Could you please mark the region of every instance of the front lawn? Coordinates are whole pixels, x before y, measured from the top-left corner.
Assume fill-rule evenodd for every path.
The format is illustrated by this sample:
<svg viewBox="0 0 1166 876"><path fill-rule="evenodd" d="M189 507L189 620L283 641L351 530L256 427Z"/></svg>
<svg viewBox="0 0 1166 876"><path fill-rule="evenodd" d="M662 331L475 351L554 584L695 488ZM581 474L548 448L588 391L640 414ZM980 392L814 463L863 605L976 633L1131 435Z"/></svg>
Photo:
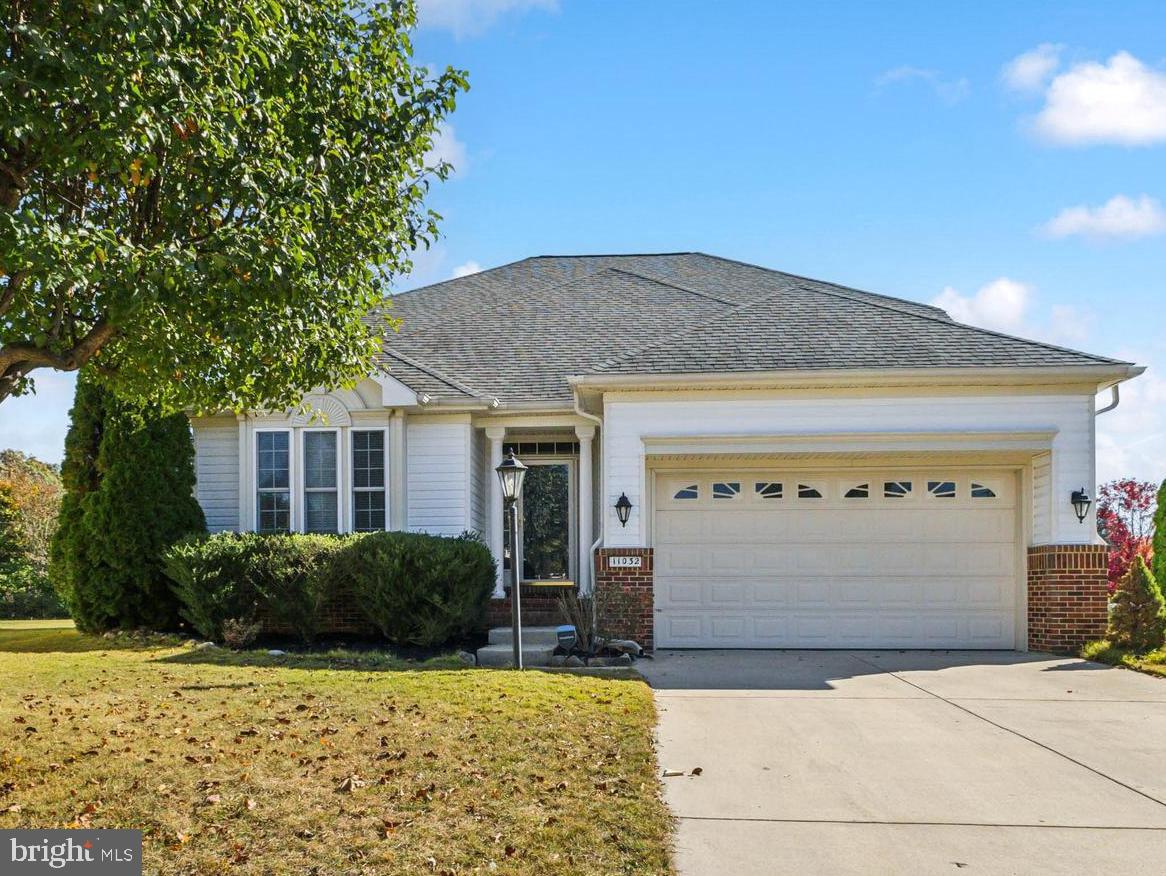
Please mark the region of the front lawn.
<svg viewBox="0 0 1166 876"><path fill-rule="evenodd" d="M1105 640L1087 643L1082 649L1081 656L1086 659L1132 669L1148 674L1166 678L1166 649L1159 649L1151 652L1140 654L1116 646Z"/></svg>
<svg viewBox="0 0 1166 876"><path fill-rule="evenodd" d="M109 640L81 635L62 622L0 622L0 828L85 826L144 829L146 873L269 874L668 873L670 821L661 799L651 738L655 717L650 691L643 683L561 675L443 668L449 660L411 666L388 658L372 665L345 653L281 657L194 649L170 640Z"/></svg>

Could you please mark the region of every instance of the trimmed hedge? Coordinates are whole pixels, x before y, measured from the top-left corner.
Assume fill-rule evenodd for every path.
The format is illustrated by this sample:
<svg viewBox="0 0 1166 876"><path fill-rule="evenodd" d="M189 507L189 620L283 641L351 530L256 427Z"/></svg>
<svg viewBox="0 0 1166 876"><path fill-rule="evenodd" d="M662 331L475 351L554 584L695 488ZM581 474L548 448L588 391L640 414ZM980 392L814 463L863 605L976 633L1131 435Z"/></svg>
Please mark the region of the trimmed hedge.
<svg viewBox="0 0 1166 876"><path fill-rule="evenodd" d="M181 614L205 638L223 642L225 629L239 629L265 619L291 629L305 642L311 642L320 632L324 605L339 592L346 593L393 645L436 646L465 635L482 626L494 581L494 563L488 550L476 536L442 537L414 533L386 532L355 536L220 534L183 540L166 553L165 568L181 606Z"/></svg>

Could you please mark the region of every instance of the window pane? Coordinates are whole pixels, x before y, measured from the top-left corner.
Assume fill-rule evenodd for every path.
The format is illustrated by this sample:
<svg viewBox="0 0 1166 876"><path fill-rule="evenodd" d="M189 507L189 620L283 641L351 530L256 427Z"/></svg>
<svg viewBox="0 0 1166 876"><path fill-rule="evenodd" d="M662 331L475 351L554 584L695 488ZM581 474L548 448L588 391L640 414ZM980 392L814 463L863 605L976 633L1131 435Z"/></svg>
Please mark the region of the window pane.
<svg viewBox="0 0 1166 876"><path fill-rule="evenodd" d="M287 532L290 528L290 494L286 491L259 491L258 496L258 530L265 533L274 532Z"/></svg>
<svg viewBox="0 0 1166 876"><path fill-rule="evenodd" d="M379 431L352 432L353 450L353 487L358 488L377 488L384 487L384 433Z"/></svg>
<svg viewBox="0 0 1166 876"><path fill-rule="evenodd" d="M304 435L304 485L305 489L321 488L328 489L336 487L336 433L306 431Z"/></svg>
<svg viewBox="0 0 1166 876"><path fill-rule="evenodd" d="M304 528L305 532L322 533L336 533L338 528L337 511L337 496L335 491L305 492L304 501Z"/></svg>
<svg viewBox="0 0 1166 876"><path fill-rule="evenodd" d="M384 491L365 491L354 494L355 510L354 529L359 532L378 531L385 529L385 496Z"/></svg>
<svg viewBox="0 0 1166 876"><path fill-rule="evenodd" d="M262 432L257 434L257 485L259 489L287 489L289 485L289 467L288 432Z"/></svg>

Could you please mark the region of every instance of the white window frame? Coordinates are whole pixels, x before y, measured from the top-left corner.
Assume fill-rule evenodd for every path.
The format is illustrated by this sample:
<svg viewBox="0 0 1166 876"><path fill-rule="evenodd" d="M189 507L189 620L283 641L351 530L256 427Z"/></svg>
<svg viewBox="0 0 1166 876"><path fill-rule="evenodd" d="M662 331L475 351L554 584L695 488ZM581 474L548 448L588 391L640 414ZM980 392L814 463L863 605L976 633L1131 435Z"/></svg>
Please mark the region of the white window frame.
<svg viewBox="0 0 1166 876"><path fill-rule="evenodd" d="M390 476L389 465L389 432L387 428L375 426L365 427L353 426L348 429L348 450L350 509L350 523L348 531L356 532L355 525L357 517L356 504L357 493L370 492L381 492L384 497L384 531L390 530L390 512L389 489ZM355 482L355 448L353 438L356 432L380 432L382 437L383 473L383 485L379 487L356 487Z"/></svg>
<svg viewBox="0 0 1166 876"><path fill-rule="evenodd" d="M299 463L297 467L299 475L295 480L300 526L293 531L306 533L306 496L307 492L334 492L336 496L336 511L337 525L335 534L347 533L344 504L340 499L344 492L344 485L342 475L343 467L343 456L346 444L343 440L341 427L297 427L295 444ZM306 488L305 481L306 466L304 453L305 447L304 437L309 433L333 433L336 437L336 456L335 487L330 489L326 488Z"/></svg>
<svg viewBox="0 0 1166 876"><path fill-rule="evenodd" d="M288 435L288 477L289 521L288 532L297 532L297 522L295 492L295 476L296 438L292 427L282 426L280 427L258 427L254 429L253 447L251 455L253 476L252 481L251 500L254 504L254 511L252 520L253 532L263 532L260 525L260 507L259 496L260 492L283 492L283 490L261 490L258 483L259 477L259 435L265 433L284 433Z"/></svg>

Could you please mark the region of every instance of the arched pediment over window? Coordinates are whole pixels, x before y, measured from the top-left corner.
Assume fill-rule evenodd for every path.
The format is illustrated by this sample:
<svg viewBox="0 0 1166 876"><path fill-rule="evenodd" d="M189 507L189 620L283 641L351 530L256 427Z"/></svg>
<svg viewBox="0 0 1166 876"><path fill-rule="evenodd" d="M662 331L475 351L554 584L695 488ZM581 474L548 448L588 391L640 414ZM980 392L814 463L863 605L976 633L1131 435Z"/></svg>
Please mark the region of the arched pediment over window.
<svg viewBox="0 0 1166 876"><path fill-rule="evenodd" d="M313 426L346 427L352 425L349 413L350 407L335 394L319 394L313 393L305 397L302 408L294 413L291 420L293 426ZM356 408L363 409L364 405L355 396Z"/></svg>

